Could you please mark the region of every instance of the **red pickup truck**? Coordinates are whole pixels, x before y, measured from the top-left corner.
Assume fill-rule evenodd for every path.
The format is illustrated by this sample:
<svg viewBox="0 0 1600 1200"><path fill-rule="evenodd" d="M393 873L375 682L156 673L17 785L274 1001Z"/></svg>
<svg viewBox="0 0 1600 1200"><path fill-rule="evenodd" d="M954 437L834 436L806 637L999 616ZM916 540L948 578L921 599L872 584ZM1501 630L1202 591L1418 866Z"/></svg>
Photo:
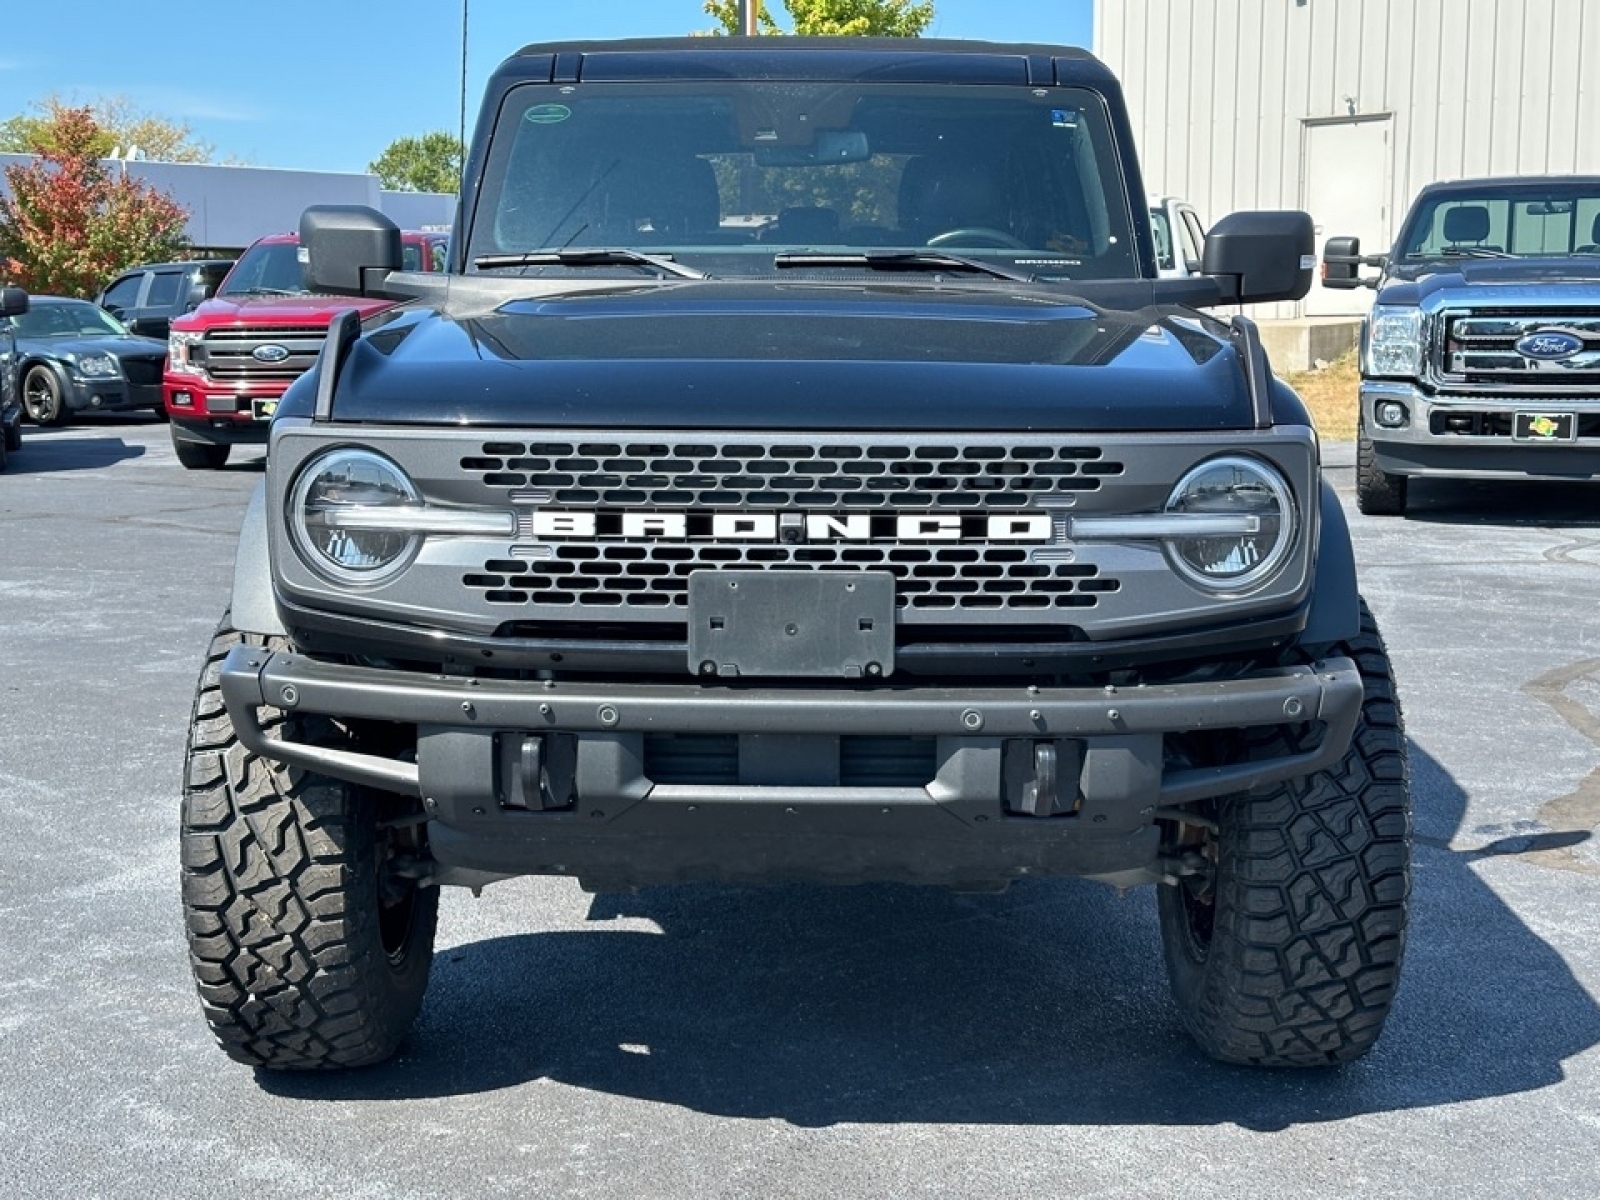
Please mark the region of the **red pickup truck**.
<svg viewBox="0 0 1600 1200"><path fill-rule="evenodd" d="M387 300L322 296L309 293L303 284L297 233L264 236L243 253L210 300L172 322L162 391L176 456L187 469L216 469L225 465L234 444L266 444L268 421L287 386L314 363L335 313L355 306L365 317L391 305ZM439 271L445 268L447 233L405 230L402 234L402 266L409 271Z"/></svg>

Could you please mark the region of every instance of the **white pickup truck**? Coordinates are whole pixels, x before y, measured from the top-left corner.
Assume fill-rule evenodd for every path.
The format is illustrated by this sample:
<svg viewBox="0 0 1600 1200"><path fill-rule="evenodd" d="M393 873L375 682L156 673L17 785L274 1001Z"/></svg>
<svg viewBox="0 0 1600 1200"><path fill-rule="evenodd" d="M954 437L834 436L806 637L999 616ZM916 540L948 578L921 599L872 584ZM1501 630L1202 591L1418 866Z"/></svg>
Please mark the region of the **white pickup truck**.
<svg viewBox="0 0 1600 1200"><path fill-rule="evenodd" d="M1148 197L1159 276L1164 277L1186 277L1200 274L1206 232L1193 206L1180 198L1153 194Z"/></svg>

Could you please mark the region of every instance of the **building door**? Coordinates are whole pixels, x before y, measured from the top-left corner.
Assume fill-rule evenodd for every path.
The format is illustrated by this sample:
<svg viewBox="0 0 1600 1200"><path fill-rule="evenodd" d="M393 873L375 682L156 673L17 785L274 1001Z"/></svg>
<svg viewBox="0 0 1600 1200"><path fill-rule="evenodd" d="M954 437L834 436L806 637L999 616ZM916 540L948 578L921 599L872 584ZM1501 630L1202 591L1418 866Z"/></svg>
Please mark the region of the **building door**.
<svg viewBox="0 0 1600 1200"><path fill-rule="evenodd" d="M1388 114L1377 117L1308 121L1303 126L1301 204L1314 221L1318 271L1304 305L1307 316L1331 316L1367 312L1374 294L1370 289L1336 290L1320 286L1321 255L1330 236L1359 236L1363 254L1387 253L1392 235L1388 201L1391 191L1392 120Z"/></svg>

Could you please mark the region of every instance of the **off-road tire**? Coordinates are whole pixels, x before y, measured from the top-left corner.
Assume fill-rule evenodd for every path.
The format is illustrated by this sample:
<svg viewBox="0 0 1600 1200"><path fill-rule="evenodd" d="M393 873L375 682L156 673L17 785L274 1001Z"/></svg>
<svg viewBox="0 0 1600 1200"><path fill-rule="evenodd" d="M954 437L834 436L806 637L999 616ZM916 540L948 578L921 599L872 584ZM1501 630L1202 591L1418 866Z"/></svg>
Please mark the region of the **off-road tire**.
<svg viewBox="0 0 1600 1200"><path fill-rule="evenodd" d="M225 444L215 444L184 441L174 437L173 446L175 454L181 465L190 470L218 470L225 466L229 458L231 447Z"/></svg>
<svg viewBox="0 0 1600 1200"><path fill-rule="evenodd" d="M1216 833L1181 827L1215 865L1213 875L1160 886L1157 902L1170 987L1184 1024L1206 1054L1227 1062L1265 1066L1325 1066L1348 1062L1367 1052L1378 1038L1397 991L1404 948L1410 887L1411 819L1403 722L1382 638L1363 602L1359 638L1329 651L1357 661L1366 692L1351 747L1339 765L1253 793L1231 794L1210 807Z"/></svg>
<svg viewBox="0 0 1600 1200"><path fill-rule="evenodd" d="M29 420L40 426L60 426L66 423L69 416L60 381L47 366L37 365L28 370L23 379L22 390L24 411Z"/></svg>
<svg viewBox="0 0 1600 1200"><path fill-rule="evenodd" d="M1356 466L1357 509L1365 515L1384 516L1404 515L1407 503L1408 477L1385 472L1377 466L1374 447L1363 423L1358 431Z"/></svg>
<svg viewBox="0 0 1600 1200"><path fill-rule="evenodd" d="M191 962L205 1015L222 1048L237 1061L260 1067L290 1070L338 1069L379 1063L393 1054L420 1008L431 965L439 890L388 881L387 903L380 890L380 870L394 847L395 827L419 838L417 823L379 823L408 802L259 758L240 744L218 688L220 663L237 644L269 644L233 631L226 616L211 644L197 690L186 759L181 830L182 886ZM277 710L263 709L270 736L348 745L349 737L326 718L285 718Z"/></svg>

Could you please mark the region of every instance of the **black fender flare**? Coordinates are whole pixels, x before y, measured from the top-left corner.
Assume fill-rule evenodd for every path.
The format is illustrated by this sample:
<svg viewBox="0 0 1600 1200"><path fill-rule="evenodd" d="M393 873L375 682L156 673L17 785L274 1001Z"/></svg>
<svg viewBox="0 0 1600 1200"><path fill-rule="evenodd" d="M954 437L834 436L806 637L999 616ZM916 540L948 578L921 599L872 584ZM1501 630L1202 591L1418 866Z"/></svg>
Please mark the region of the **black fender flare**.
<svg viewBox="0 0 1600 1200"><path fill-rule="evenodd" d="M1355 561L1348 525L1342 506L1331 484L1325 479L1321 481L1320 531L1312 598L1305 628L1300 637L1301 645L1308 647L1330 646L1354 640L1361 632L1360 602Z"/></svg>
<svg viewBox="0 0 1600 1200"><path fill-rule="evenodd" d="M240 632L269 636L287 636L288 632L278 611L270 564L265 480L253 492L242 523L236 555L230 608L232 626Z"/></svg>

